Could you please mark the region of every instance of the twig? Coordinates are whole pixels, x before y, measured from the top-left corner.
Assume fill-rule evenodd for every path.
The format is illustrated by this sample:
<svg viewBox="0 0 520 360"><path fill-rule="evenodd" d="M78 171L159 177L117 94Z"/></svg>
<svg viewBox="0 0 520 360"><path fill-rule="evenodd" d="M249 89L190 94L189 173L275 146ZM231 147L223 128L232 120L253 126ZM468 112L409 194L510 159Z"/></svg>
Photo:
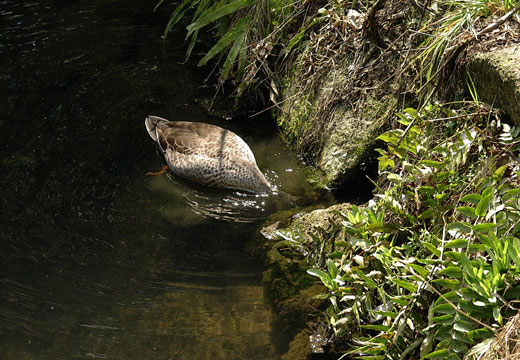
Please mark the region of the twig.
<svg viewBox="0 0 520 360"><path fill-rule="evenodd" d="M511 10L495 22L489 25L478 33L477 35L480 36L484 34L488 33L494 30L503 24L517 12L520 10L520 3L518 6Z"/></svg>

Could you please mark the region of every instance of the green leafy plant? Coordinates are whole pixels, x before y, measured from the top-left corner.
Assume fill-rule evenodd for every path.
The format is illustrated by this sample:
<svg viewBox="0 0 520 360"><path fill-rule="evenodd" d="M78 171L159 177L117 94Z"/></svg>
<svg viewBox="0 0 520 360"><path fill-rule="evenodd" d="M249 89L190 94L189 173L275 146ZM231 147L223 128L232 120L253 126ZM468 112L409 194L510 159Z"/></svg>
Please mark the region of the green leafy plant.
<svg viewBox="0 0 520 360"><path fill-rule="evenodd" d="M390 130L379 137L387 146L379 151L380 181L375 199L365 208L354 207L342 216L344 220L340 225L348 235L341 248L341 255L328 256L326 270L310 269L309 274L317 276L330 292L324 296L332 302L327 314L333 334L350 345L344 356L368 359L434 359L438 358L461 359L473 348L480 349L479 345L494 336L505 320L517 311L514 302L520 291L520 193L517 182L519 165L510 156L520 151L517 128L501 124L501 131L493 133L486 128L487 119L471 115L480 112L479 105L456 104L451 108L438 104L431 104L422 110L406 109L397 116L402 128ZM454 125L449 123L453 118L462 120Z"/></svg>
<svg viewBox="0 0 520 360"><path fill-rule="evenodd" d="M234 16L241 10L254 8L254 2L250 0L217 1L215 2L204 0L184 0L172 13L164 31L163 36L165 40L171 30L184 16L187 11L194 9L194 13L191 23L186 27L187 33L186 38L191 39L187 50L186 57L189 58L197 40L199 31L208 25L218 23L221 29L221 37L199 62L199 65L203 65L218 55L223 56L227 51L227 55L222 66L221 77L224 79L228 77L239 54L242 54L237 71L238 74L242 74L247 61L244 57L246 48L246 38L251 17L250 15L244 15L239 17ZM164 0L162 0L157 4L156 9L160 6Z"/></svg>

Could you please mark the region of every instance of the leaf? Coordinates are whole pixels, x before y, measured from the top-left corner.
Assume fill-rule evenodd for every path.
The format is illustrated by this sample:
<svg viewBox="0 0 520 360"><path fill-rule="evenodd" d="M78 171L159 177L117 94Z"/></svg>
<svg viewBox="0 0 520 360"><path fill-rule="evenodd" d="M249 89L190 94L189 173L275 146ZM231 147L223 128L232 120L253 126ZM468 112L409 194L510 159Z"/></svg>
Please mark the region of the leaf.
<svg viewBox="0 0 520 360"><path fill-rule="evenodd" d="M438 272L439 275L449 276L450 277L458 279L462 277L462 270L458 267L452 266L450 266Z"/></svg>
<svg viewBox="0 0 520 360"><path fill-rule="evenodd" d="M395 163L392 159L385 155L383 156L378 157L378 169L381 174L388 166L391 170L392 169L395 167Z"/></svg>
<svg viewBox="0 0 520 360"><path fill-rule="evenodd" d="M432 168L441 169L444 165L444 163L439 161L427 160L422 160L417 164L422 165L424 165Z"/></svg>
<svg viewBox="0 0 520 360"><path fill-rule="evenodd" d="M510 200L510 199L514 198L518 198L520 195L520 189L513 189L506 191L502 196L504 201Z"/></svg>
<svg viewBox="0 0 520 360"><path fill-rule="evenodd" d="M520 239L516 238L514 238L509 240L510 242L510 246L509 244L508 251L509 255L514 262L516 266L516 267L520 267Z"/></svg>
<svg viewBox="0 0 520 360"><path fill-rule="evenodd" d="M366 226L366 230L370 231L379 232L383 233L394 234L398 232L400 228L398 224L394 223L374 223L376 224L371 224Z"/></svg>
<svg viewBox="0 0 520 360"><path fill-rule="evenodd" d="M462 353L467 351L468 350L468 346L467 343L472 343L465 338L465 334L463 338L462 336L461 339L452 341L451 345L451 349L455 352L458 353ZM456 332L454 337L456 338L458 333L457 334ZM454 357L457 358L458 360L458 357Z"/></svg>
<svg viewBox="0 0 520 360"><path fill-rule="evenodd" d="M449 352L448 349L444 348L443 349L437 350L425 356L425 359L442 359L446 358L446 354L447 356Z"/></svg>
<svg viewBox="0 0 520 360"><path fill-rule="evenodd" d="M192 33L221 18L224 16L231 14L241 9L250 5L252 1L250 0L235 0L223 6L213 8L207 11L201 16L193 23L186 27L187 33L186 38L188 38Z"/></svg>
<svg viewBox="0 0 520 360"><path fill-rule="evenodd" d="M473 203L471 204L477 205L480 201L482 197L481 195L477 194L467 194L461 198L461 201L468 202Z"/></svg>
<svg viewBox="0 0 520 360"><path fill-rule="evenodd" d="M433 254L438 257L440 257L441 252L440 251L436 246L430 243L426 242L424 242L423 245L425 247Z"/></svg>
<svg viewBox="0 0 520 360"><path fill-rule="evenodd" d="M390 326L382 325L360 325L361 328L373 330L382 331L388 331L390 328Z"/></svg>
<svg viewBox="0 0 520 360"><path fill-rule="evenodd" d="M222 67L221 76L220 74L221 79L227 79L230 72L232 68L236 58L243 47L246 37L247 33L244 28L244 30L240 32L237 38L234 42L226 58Z"/></svg>
<svg viewBox="0 0 520 360"><path fill-rule="evenodd" d="M420 219L426 219L431 218L435 216L435 209L433 208L429 208L423 212L417 217Z"/></svg>
<svg viewBox="0 0 520 360"><path fill-rule="evenodd" d="M455 291L451 291L446 293L445 293L443 297L439 297L435 302L434 305L443 304L445 303L446 299L454 303L456 303L459 299L460 298L459 294Z"/></svg>
<svg viewBox="0 0 520 360"><path fill-rule="evenodd" d="M500 182L502 179L507 168L508 168L508 164L507 164L498 168L493 174L493 178L494 178L496 182Z"/></svg>
<svg viewBox="0 0 520 360"><path fill-rule="evenodd" d="M453 326L454 330L465 333L467 333L473 330L473 326L471 326L466 323L462 321L455 321L454 325Z"/></svg>
<svg viewBox="0 0 520 360"><path fill-rule="evenodd" d="M448 232L450 230L455 230L462 233L471 233L472 227L471 229L471 224L470 224L466 222L456 222L454 223L450 223L447 228Z"/></svg>
<svg viewBox="0 0 520 360"><path fill-rule="evenodd" d="M499 224L489 223L479 223L481 224L477 224L472 227L475 232L482 233L487 233L491 230L495 229L498 225Z"/></svg>
<svg viewBox="0 0 520 360"><path fill-rule="evenodd" d="M205 64L216 55L221 52L229 45L234 42L239 41L243 42L246 30L249 23L250 17L244 17L231 29L222 36L219 40L206 54L199 62L197 66L201 66ZM240 46L237 51L241 48L241 43Z"/></svg>
<svg viewBox="0 0 520 360"><path fill-rule="evenodd" d="M424 185L426 186L421 186L417 187L417 191L422 194L434 195L433 194L435 193L435 189L431 186L428 186Z"/></svg>
<svg viewBox="0 0 520 360"><path fill-rule="evenodd" d="M335 263L332 259L328 259L327 261L327 265L331 279L335 279L336 278L338 273L338 269Z"/></svg>
<svg viewBox="0 0 520 360"><path fill-rule="evenodd" d="M419 265L415 264L411 263L413 264L409 264L410 267L418 273L424 278L425 278L431 273L423 267Z"/></svg>
<svg viewBox="0 0 520 360"><path fill-rule="evenodd" d="M390 173L387 175L387 179L396 183L400 183L404 180L403 179L400 175L394 173Z"/></svg>
<svg viewBox="0 0 520 360"><path fill-rule="evenodd" d="M476 219L477 217L476 213L475 208L470 207L466 206L460 206L462 207L457 207L456 210L460 213L466 216L471 218Z"/></svg>
<svg viewBox="0 0 520 360"><path fill-rule="evenodd" d="M454 316L450 314L445 314L447 315L443 315L435 317L432 318L433 321L444 325L452 325L454 321Z"/></svg>
<svg viewBox="0 0 520 360"><path fill-rule="evenodd" d="M477 205L475 210L475 214L478 216L484 216L486 215L489 204L489 202L491 197L492 196L488 195L483 197L482 198Z"/></svg>
<svg viewBox="0 0 520 360"><path fill-rule="evenodd" d="M184 16L185 12L193 7L199 3L198 11L203 5L199 0L184 0L181 4L177 6L170 16L169 20L167 24L163 33L163 41L165 42L168 34L172 27L180 21ZM159 6L163 3L164 0L160 0L156 6L153 11L155 12ZM189 6L185 8L185 7L189 2ZM196 34L195 37L196 39Z"/></svg>
<svg viewBox="0 0 520 360"><path fill-rule="evenodd" d="M435 312L443 314L450 314L450 315L454 314L456 310L449 304L447 303L444 303L434 306L433 310L434 314Z"/></svg>
<svg viewBox="0 0 520 360"><path fill-rule="evenodd" d="M243 74L246 67L248 63L247 54L247 47L242 46L240 50L238 68L236 72L235 79L238 80L242 79Z"/></svg>
<svg viewBox="0 0 520 360"><path fill-rule="evenodd" d="M358 275L364 280L366 284L369 288L374 289L378 288L378 287L377 283L373 280L367 277L362 271L357 268L353 268L352 271Z"/></svg>
<svg viewBox="0 0 520 360"><path fill-rule="evenodd" d="M198 31L196 31L194 32L187 50L186 53L185 58L188 59L189 59L190 56L195 44L196 44L197 37L198 35Z"/></svg>
<svg viewBox="0 0 520 360"><path fill-rule="evenodd" d="M323 271L319 269L308 269L307 272L310 275L318 277L327 288L331 290L335 290L337 287L337 283L333 282L329 275Z"/></svg>
<svg viewBox="0 0 520 360"><path fill-rule="evenodd" d="M449 242L445 245L445 248L451 249L452 248L466 248L468 244L468 240L462 239L456 239Z"/></svg>
<svg viewBox="0 0 520 360"><path fill-rule="evenodd" d="M494 334L492 331L486 328L478 328L480 329L473 330L467 333L467 336L472 339L480 339L489 338L493 336Z"/></svg>
<svg viewBox="0 0 520 360"><path fill-rule="evenodd" d="M395 129L386 132L378 136L377 139L395 145L397 144L400 138L403 133L403 130L399 129Z"/></svg>
<svg viewBox="0 0 520 360"><path fill-rule="evenodd" d="M418 288L417 285L410 283L407 282L403 280L397 279L392 279L393 282L407 290L413 293L417 292Z"/></svg>
<svg viewBox="0 0 520 360"><path fill-rule="evenodd" d="M451 289L456 289L460 284L460 282L458 280L454 279L434 279L436 280L432 280L432 282L440 285L446 288Z"/></svg>
<svg viewBox="0 0 520 360"><path fill-rule="evenodd" d="M452 251L446 251L445 254L446 257L456 262L460 262L461 260L461 253Z"/></svg>

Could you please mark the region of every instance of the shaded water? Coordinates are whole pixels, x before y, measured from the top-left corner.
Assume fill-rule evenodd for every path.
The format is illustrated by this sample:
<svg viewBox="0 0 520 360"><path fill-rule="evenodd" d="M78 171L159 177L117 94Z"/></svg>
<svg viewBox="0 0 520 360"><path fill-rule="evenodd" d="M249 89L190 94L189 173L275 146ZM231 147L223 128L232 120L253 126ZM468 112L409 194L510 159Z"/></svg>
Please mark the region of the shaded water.
<svg viewBox="0 0 520 360"><path fill-rule="evenodd" d="M185 52L184 33L171 34L164 53L160 37L169 11L152 12L155 1L140 0L126 1L46 0L29 3L11 0L0 0L0 239L0 359L108 358L113 359L276 359L288 340L271 328L271 312L263 300L261 281L262 263L246 252L247 242L256 234L258 224L275 210L289 205L276 197L257 197L246 193L204 188L169 176L145 177L146 172L160 170L161 162L144 128L144 116L152 114L172 119L212 122L237 132L250 144L261 168L280 189L299 196L309 196L297 159L285 149L268 118L224 120L207 116L194 99L213 95L213 88L204 82L206 75L192 64L180 64Z"/></svg>

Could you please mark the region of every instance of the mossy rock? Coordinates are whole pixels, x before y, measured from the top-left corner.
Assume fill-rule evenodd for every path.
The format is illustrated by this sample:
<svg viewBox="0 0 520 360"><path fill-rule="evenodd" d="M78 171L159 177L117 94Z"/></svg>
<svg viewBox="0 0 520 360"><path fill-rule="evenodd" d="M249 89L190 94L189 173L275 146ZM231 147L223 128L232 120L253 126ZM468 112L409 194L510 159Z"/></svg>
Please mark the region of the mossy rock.
<svg viewBox="0 0 520 360"><path fill-rule="evenodd" d="M324 175L324 182L329 187L339 187L352 182L367 173L374 157L374 149L376 145L376 139L386 127L386 114L394 107L396 102L394 97L389 96L379 100L370 97L365 99L363 110L360 112L351 108L349 104L345 103L337 106L334 110L325 132L327 135L324 139L323 146L318 159L318 167Z"/></svg>
<svg viewBox="0 0 520 360"><path fill-rule="evenodd" d="M284 239L273 244L267 255L267 270L264 272L262 281L264 286L264 294L266 299L273 304L274 309L278 312L281 302L297 294L300 290L308 288L312 285L314 281L306 272L309 266L305 257L298 251L294 248L294 244Z"/></svg>
<svg viewBox="0 0 520 360"><path fill-rule="evenodd" d="M262 231L265 237L272 239L277 239L289 238L294 242L290 242L294 247L298 242L302 244L312 240L310 233L315 233L318 231L322 231L329 232L333 230L335 224L340 224L343 219L340 213L345 213L350 209L351 205L348 203L340 203L324 209L319 209L294 215L291 223L284 228L280 228L279 224L275 225L266 226Z"/></svg>
<svg viewBox="0 0 520 360"><path fill-rule="evenodd" d="M281 356L281 360L304 360L309 359L312 355L309 337L309 335L306 330L303 330L298 333L290 343L288 352Z"/></svg>
<svg viewBox="0 0 520 360"><path fill-rule="evenodd" d="M287 305L288 301L316 283L316 279L307 274L307 269L314 266L309 263L309 258L304 255L304 248L306 243L312 240L309 233L318 231L317 227L327 232L333 228L333 223L339 223L343 218L337 213L346 211L351 205L345 203L332 206L326 209L315 210L301 215L295 215L292 222L287 228L281 229L277 227L279 223L264 227L262 234L273 243L267 253L267 268L263 276L263 281L265 297L273 306L276 312L281 312L282 308Z"/></svg>
<svg viewBox="0 0 520 360"><path fill-rule="evenodd" d="M310 257L304 255L306 247L312 238L308 233L320 231L331 232L336 239L344 234L339 231L335 231L335 224L339 224L343 219L340 213L346 213L352 205L346 203L334 205L328 208L315 210L304 213L292 215L289 223L284 219L279 219L276 223L262 228L262 233L268 240L271 245L267 253L267 269L263 274L264 297L271 303L276 314L274 326L284 333L294 337L287 353L283 355L281 359L316 359L326 355L313 352L309 336L312 332L312 325L330 304L328 300L318 299L317 295L326 293L327 289L315 278L307 274L307 269L314 266Z"/></svg>
<svg viewBox="0 0 520 360"><path fill-rule="evenodd" d="M488 103L505 111L510 117L513 123L520 126L520 45L514 46L484 53L476 53L473 57L468 67L469 73L474 83L480 99Z"/></svg>
<svg viewBox="0 0 520 360"><path fill-rule="evenodd" d="M321 75L321 80L317 81L313 88L306 88L306 77L302 75L308 69L302 69L295 65L283 82L281 108L277 118L278 125L287 142L303 155L305 160L315 165L316 171L308 180L317 187L334 188L341 188L367 173L369 167L375 167L374 156L375 140L387 127L386 120L396 105L396 98L391 95L381 96L381 91L374 89L354 98L337 96L343 89L349 87L350 73L352 58L346 55L335 68ZM296 65L306 61L296 61ZM299 58L307 56L305 52Z"/></svg>

